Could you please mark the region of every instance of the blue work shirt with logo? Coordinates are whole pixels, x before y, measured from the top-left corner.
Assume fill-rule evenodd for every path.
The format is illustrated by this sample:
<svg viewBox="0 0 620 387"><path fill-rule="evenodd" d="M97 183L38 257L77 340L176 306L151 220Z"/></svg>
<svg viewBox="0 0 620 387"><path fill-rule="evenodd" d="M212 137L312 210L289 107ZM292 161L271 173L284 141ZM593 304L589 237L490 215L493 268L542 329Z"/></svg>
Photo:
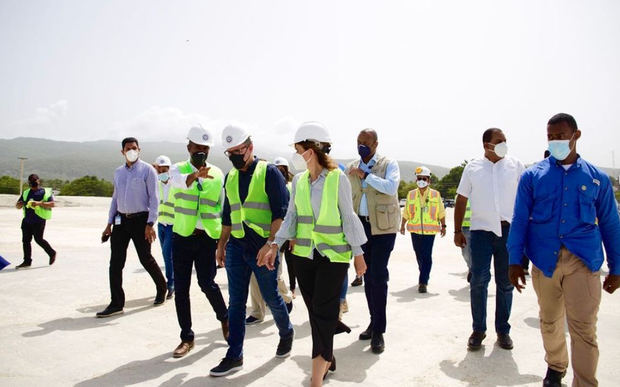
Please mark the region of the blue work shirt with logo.
<svg viewBox="0 0 620 387"><path fill-rule="evenodd" d="M509 259L511 265L520 263L524 251L534 265L548 277L552 277L557 264L559 251L562 246L581 259L592 272L599 271L604 260L604 255L601 242L605 245L610 274L620 275L620 219L611 183L608 175L580 157L567 171L554 157L549 157L527 169L520 179L508 241Z"/></svg>

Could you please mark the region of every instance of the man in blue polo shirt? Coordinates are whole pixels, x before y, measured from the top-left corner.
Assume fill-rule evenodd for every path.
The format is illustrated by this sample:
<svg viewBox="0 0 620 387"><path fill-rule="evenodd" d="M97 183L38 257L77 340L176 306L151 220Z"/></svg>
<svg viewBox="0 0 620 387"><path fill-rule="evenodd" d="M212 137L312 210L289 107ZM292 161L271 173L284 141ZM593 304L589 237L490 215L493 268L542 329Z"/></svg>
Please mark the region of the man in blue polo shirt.
<svg viewBox="0 0 620 387"><path fill-rule="evenodd" d="M606 249L609 274L604 280L603 289L612 294L620 284L620 220L610 180L606 174L577 155L576 142L582 136L574 118L561 112L550 119L547 126L547 134L551 156L526 170L520 180L508 242L511 282L519 292L524 288L525 277L521 262L524 251L532 263L532 282L538 298L541 330L548 368L543 386L559 386L568 366L568 355L564 331L565 315L571 338L571 354L574 377L573 386L597 386L596 371L599 354L596 335L596 324L601 295L600 270L604 257L601 240Z"/></svg>

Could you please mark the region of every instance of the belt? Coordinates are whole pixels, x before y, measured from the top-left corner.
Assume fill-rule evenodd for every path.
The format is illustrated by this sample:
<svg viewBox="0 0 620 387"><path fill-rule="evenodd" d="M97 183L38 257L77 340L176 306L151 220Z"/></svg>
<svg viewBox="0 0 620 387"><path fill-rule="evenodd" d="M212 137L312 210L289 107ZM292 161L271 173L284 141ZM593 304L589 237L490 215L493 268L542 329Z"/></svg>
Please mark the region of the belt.
<svg viewBox="0 0 620 387"><path fill-rule="evenodd" d="M370 219L369 216L358 216L362 222L370 223Z"/></svg>
<svg viewBox="0 0 620 387"><path fill-rule="evenodd" d="M143 211L145 212L141 212L126 214L120 213L121 216L126 218L129 219L138 217L143 216L148 216L149 212L147 211Z"/></svg>
<svg viewBox="0 0 620 387"><path fill-rule="evenodd" d="M510 226L510 222L506 221L501 221L501 226Z"/></svg>
<svg viewBox="0 0 620 387"><path fill-rule="evenodd" d="M206 234L205 230L200 230L202 229L195 228L191 235L194 236L199 236L204 235Z"/></svg>

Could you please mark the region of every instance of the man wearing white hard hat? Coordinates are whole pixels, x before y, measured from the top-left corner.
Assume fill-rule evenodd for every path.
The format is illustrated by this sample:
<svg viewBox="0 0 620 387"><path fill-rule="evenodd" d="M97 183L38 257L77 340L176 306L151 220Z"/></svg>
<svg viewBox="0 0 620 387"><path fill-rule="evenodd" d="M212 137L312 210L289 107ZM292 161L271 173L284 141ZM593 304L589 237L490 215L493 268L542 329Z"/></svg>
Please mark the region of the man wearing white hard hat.
<svg viewBox="0 0 620 387"><path fill-rule="evenodd" d="M412 243L419 269L418 293L426 293L432 265L432 252L435 236L439 232L442 238L446 235L445 210L440 193L430 187L431 179L431 170L423 165L415 169L417 188L408 192L405 206L402 212L402 219L400 233L405 235L405 227L411 234Z"/></svg>
<svg viewBox="0 0 620 387"><path fill-rule="evenodd" d="M171 161L169 157L164 155L160 155L156 159L153 165L158 172L159 190L158 227L158 235L159 239L165 266L165 273L167 281L167 289L168 287L167 299L172 298L174 293L174 280L172 254L172 242L174 214L174 190L171 190L171 184L169 184L169 170L171 166Z"/></svg>
<svg viewBox="0 0 620 387"><path fill-rule="evenodd" d="M187 136L188 142L187 149L190 155L190 159L175 164L170 170L170 178L174 191L174 214L172 243L175 286L175 303L177 316L181 331L181 342L173 352L173 357L183 357L194 347L194 333L191 329L192 325L189 293L193 266L195 267L199 286L207 298L221 324L223 336L227 340L228 332L228 311L219 287L214 280L217 272L215 256L217 242L221 234L221 211L223 199L223 173L218 167L207 162L208 154L213 145L214 136L211 132L199 126L191 128Z"/></svg>
<svg viewBox="0 0 620 387"><path fill-rule="evenodd" d="M289 195L284 178L275 166L255 157L253 151L253 144L248 131L241 124L231 124L224 128L221 136L225 154L234 166L226 176L224 185L226 194L222 215L222 234L218 244L217 256L218 264L225 266L228 278L230 335L228 340L229 348L219 365L210 370L210 376L224 376L241 368L243 363L243 344L245 333L245 318L249 284L251 273L255 275L262 295L271 311L278 330L280 339L276 352L276 357L285 357L290 354L293 342L294 332L285 302L277 291L277 272L257 265L257 257L260 251L268 248L281 224L287 210Z"/></svg>
<svg viewBox="0 0 620 387"><path fill-rule="evenodd" d="M252 325L262 322L265 316L266 309L266 305L259 288L255 275L252 275L250 282L250 295L251 303L250 310L246 319L246 325ZM281 278L282 272L282 265L279 265L277 274L278 290L285 302L290 315L293 307L292 297L285 283ZM295 285L295 279L290 252L288 250L288 242L282 248L280 252L285 258L291 285L290 291L294 293ZM282 174L287 182L287 188L290 194L291 186L289 181L288 162L284 157L276 157L273 163Z"/></svg>
<svg viewBox="0 0 620 387"><path fill-rule="evenodd" d="M357 150L360 157L348 164L347 171L352 188L354 209L362 221L368 242L362 246L364 250L364 256L368 268L364 277L365 291L370 317L370 323L365 331L359 335L359 340L370 340L372 353L383 353L385 346L383 335L387 326L386 310L389 274L388 269L388 261L395 242L396 235L400 227L400 208L398 198L398 187L400 180L400 170L397 162L376 153L378 145L378 137L376 131L372 129L364 129L357 136Z"/></svg>

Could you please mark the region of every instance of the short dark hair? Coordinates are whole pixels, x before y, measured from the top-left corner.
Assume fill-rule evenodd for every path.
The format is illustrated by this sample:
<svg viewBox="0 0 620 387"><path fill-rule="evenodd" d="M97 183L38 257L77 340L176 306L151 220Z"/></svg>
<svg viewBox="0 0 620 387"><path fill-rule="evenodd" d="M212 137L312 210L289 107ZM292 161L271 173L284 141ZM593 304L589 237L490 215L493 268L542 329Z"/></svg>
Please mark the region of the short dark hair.
<svg viewBox="0 0 620 387"><path fill-rule="evenodd" d="M30 174L28 177L28 181L31 182L33 182L39 179L39 176L36 174Z"/></svg>
<svg viewBox="0 0 620 387"><path fill-rule="evenodd" d="M490 142L494 132L498 131L501 132L501 129L497 128L488 128L483 134L482 139L483 143L487 143Z"/></svg>
<svg viewBox="0 0 620 387"><path fill-rule="evenodd" d="M547 125L555 125L563 123L565 123L571 128L573 132L577 132L578 128L576 121L572 115L565 113L559 113L550 118Z"/></svg>
<svg viewBox="0 0 620 387"><path fill-rule="evenodd" d="M131 143L135 142L139 147L139 143L138 140L134 137L127 137L122 140L122 148L123 150L125 146L127 143Z"/></svg>
<svg viewBox="0 0 620 387"><path fill-rule="evenodd" d="M360 131L360 135L362 133L366 133L372 136L375 142L378 141L378 137L377 133L374 129L370 128L367 128Z"/></svg>

